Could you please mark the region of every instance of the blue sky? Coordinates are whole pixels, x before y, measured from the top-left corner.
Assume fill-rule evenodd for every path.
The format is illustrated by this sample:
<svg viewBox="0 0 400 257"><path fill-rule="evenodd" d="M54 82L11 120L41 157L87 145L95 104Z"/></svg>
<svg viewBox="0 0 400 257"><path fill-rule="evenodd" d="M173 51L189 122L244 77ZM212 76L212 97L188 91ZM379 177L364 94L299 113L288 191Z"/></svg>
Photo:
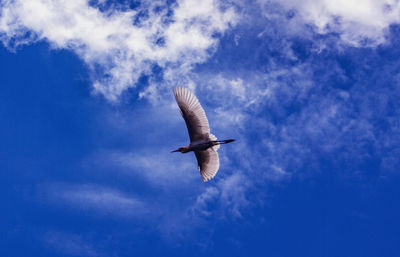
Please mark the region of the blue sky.
<svg viewBox="0 0 400 257"><path fill-rule="evenodd" d="M0 3L0 177L1 188L0 256L306 256L400 256L399 160L400 148L400 39L400 4L392 0L332 1L293 0L247 1L243 0L113 1L6 0ZM208 183L202 183L193 154L170 154L171 150L188 143L187 131L171 92L175 86L187 86L195 92L207 113L212 133L221 139L235 138L236 142L220 148L221 166L217 176Z"/></svg>

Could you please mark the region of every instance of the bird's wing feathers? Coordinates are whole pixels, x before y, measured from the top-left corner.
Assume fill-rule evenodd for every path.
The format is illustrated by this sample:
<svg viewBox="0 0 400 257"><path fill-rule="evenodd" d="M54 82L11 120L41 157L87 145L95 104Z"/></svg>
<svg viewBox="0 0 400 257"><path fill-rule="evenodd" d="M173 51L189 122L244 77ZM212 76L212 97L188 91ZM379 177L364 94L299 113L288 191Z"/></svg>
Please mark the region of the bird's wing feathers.
<svg viewBox="0 0 400 257"><path fill-rule="evenodd" d="M188 89L184 87L178 87L174 89L174 94L182 115L186 123L190 138L191 142L199 140L207 140L210 132L209 124L204 110L198 100L196 96Z"/></svg>
<svg viewBox="0 0 400 257"><path fill-rule="evenodd" d="M211 179L217 174L219 167L219 157L217 152L212 148L208 148L207 150L194 152L196 156L198 163L198 167L200 171L202 179L205 182Z"/></svg>
<svg viewBox="0 0 400 257"><path fill-rule="evenodd" d="M208 120L204 110L195 95L188 89L184 87L178 87L174 89L174 94L182 115L186 123L191 143L192 142L202 140L216 140L215 136L211 135ZM219 157L217 151L216 153L217 148L212 147L202 151L196 151L195 153L198 163L198 167L200 171L202 179L205 182L213 178L219 170Z"/></svg>

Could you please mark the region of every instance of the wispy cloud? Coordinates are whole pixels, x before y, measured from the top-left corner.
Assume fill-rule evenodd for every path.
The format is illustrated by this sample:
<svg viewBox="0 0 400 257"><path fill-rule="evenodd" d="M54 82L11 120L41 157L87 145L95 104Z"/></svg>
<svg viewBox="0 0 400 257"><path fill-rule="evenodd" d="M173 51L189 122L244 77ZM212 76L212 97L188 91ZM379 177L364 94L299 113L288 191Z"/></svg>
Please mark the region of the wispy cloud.
<svg viewBox="0 0 400 257"><path fill-rule="evenodd" d="M197 196L196 201L188 210L188 216L210 217L211 216L218 219L224 218L227 216L235 218L241 218L242 216L241 211L250 205L250 201L247 198L247 193L251 184L250 180L237 171L236 173L226 176L215 185L207 188L203 192ZM215 208L216 203L221 208Z"/></svg>
<svg viewBox="0 0 400 257"><path fill-rule="evenodd" d="M86 242L82 236L73 234L53 231L48 231L45 235L43 239L46 247L56 252L60 253L64 255L77 256L101 256L91 245Z"/></svg>
<svg viewBox="0 0 400 257"><path fill-rule="evenodd" d="M114 168L116 167L118 171L122 172L128 176L144 179L150 184L156 186L166 186L170 187L176 185L180 185L180 187L192 183L195 179L200 180L201 179L198 171L195 157L191 154L183 157L177 154L171 154L169 149L163 149L163 151L158 150L157 152L125 152L107 151L97 154L92 157L93 161L101 160L101 164L97 161L97 163L106 167L113 167L112 172L115 172Z"/></svg>
<svg viewBox="0 0 400 257"><path fill-rule="evenodd" d="M57 205L64 205L83 210L91 214L102 215L108 215L120 217L141 217L148 212L146 204L137 198L122 193L116 190L97 185L79 184L74 184L70 185L66 184L54 184L47 186L44 196L44 198Z"/></svg>

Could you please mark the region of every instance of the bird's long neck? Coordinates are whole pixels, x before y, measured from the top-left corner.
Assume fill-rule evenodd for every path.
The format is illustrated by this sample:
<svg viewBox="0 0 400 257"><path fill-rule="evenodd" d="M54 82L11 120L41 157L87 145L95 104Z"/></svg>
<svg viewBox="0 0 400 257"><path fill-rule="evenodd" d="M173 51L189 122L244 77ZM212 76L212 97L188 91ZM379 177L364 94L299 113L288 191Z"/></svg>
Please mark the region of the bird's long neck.
<svg viewBox="0 0 400 257"><path fill-rule="evenodd" d="M185 147L181 147L181 153L187 153L191 151L190 147L188 146L183 146Z"/></svg>

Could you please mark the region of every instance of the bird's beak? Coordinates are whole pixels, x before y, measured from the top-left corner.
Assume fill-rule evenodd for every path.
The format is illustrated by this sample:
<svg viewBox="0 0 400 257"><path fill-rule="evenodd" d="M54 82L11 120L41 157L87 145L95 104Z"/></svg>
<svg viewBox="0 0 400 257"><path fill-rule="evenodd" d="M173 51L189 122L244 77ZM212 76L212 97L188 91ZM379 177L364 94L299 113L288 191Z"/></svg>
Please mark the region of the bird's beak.
<svg viewBox="0 0 400 257"><path fill-rule="evenodd" d="M178 149L171 151L171 153L175 152L179 152L179 149Z"/></svg>

